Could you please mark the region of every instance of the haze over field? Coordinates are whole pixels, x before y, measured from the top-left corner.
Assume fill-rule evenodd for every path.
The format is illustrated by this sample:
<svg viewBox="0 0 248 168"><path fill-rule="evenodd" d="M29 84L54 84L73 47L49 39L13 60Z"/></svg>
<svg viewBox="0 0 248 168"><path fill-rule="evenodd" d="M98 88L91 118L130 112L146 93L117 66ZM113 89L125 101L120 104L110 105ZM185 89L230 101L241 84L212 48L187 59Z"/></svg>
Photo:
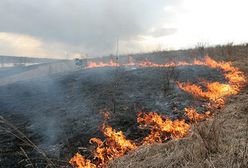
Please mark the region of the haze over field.
<svg viewBox="0 0 248 168"><path fill-rule="evenodd" d="M247 8L248 2L245 0L210 0L206 1L202 0L158 0L154 1L146 0L78 0L73 1L69 0L39 0L35 1L31 0L0 0L0 55L9 55L32 56L55 58L70 58L78 56L79 53L87 54L92 57L114 53L116 46L117 37L119 40L119 47L120 53L145 52L160 49L176 49L192 47L198 42L206 42L209 44L220 44L230 42L241 43L248 39L248 24L246 21L248 14Z"/></svg>

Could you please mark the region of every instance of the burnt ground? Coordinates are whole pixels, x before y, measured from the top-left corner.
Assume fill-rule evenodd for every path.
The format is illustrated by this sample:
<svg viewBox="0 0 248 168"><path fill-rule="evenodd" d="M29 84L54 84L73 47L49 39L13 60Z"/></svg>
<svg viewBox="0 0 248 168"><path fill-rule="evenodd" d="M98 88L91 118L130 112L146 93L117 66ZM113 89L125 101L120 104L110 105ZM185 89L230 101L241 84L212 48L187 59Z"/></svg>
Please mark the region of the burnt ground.
<svg viewBox="0 0 248 168"><path fill-rule="evenodd" d="M91 137L102 137L99 127L102 121L100 111L107 110L111 113L110 125L115 128L123 131L128 138L137 140L145 133L138 131L136 123L136 112L141 110L144 111L155 111L174 119L180 117L185 117L183 113L177 111L182 111L185 106L192 106L197 107L200 112L203 100L197 100L181 91L176 86L175 81L179 81L184 82L189 81L198 83L202 80L213 81L221 81L225 80L220 71L201 66L193 66L191 67L163 68L143 68L139 69L131 68L102 68L90 69L74 72L53 75L11 84L0 87L0 115L2 116L20 130L41 149L45 151L50 157L55 158L63 165L78 149L77 147L90 147L88 142ZM11 130L15 135L16 131L5 124L0 122L0 167L23 167L29 163L25 156L24 152L21 152L20 148L24 149L29 158L34 162L38 163L43 158L24 142L20 140L12 134L7 132ZM44 167L42 164L34 167Z"/></svg>

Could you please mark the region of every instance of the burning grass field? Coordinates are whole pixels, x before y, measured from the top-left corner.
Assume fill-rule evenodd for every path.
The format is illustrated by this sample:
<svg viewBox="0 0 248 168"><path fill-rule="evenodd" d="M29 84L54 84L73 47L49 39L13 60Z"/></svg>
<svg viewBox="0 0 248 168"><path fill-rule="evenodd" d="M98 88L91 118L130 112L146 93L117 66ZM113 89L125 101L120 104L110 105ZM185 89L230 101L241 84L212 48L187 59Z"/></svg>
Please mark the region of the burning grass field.
<svg viewBox="0 0 248 168"><path fill-rule="evenodd" d="M248 109L246 104L248 96L247 89L247 85L239 94L228 98L225 105L222 109L215 109L215 114L213 118L201 123L195 123L192 127L190 135L180 140L175 140L162 144L157 144L150 146L144 146L128 155L117 160L111 163L109 167L247 167L248 163L247 162L248 155L247 154L247 142L248 134L247 130L248 126L247 113ZM232 57L233 64L242 69L247 75L247 53L242 53L242 57Z"/></svg>
<svg viewBox="0 0 248 168"><path fill-rule="evenodd" d="M202 58L189 56L185 59L173 61L168 61L164 64L155 62L156 57L146 60L139 61L139 55L133 62L129 60L127 63L103 62L89 62L85 70L52 75L7 85L0 88L1 116L1 142L0 146L1 164L5 167L67 167L71 166L78 167L213 167L247 167L247 106L245 102L247 98L246 76L247 68L247 60L245 56L235 58L230 56L224 59L216 56L210 48L208 52L217 59L208 57ZM228 58L232 63L226 61Z"/></svg>

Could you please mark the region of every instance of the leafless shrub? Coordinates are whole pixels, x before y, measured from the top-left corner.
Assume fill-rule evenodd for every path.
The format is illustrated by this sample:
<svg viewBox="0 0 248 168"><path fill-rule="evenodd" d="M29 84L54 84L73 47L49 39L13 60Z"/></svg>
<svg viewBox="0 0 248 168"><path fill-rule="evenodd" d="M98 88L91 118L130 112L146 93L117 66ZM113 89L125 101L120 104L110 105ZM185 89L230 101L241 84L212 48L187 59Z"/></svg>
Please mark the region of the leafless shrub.
<svg viewBox="0 0 248 168"><path fill-rule="evenodd" d="M234 49L233 42L229 42L231 43L227 43L226 46L226 52L227 56L232 56L234 51Z"/></svg>
<svg viewBox="0 0 248 168"><path fill-rule="evenodd" d="M198 42L195 47L198 52L198 53L201 57L205 55L206 54L206 50L207 44L206 42Z"/></svg>
<svg viewBox="0 0 248 168"><path fill-rule="evenodd" d="M169 91L172 90L175 86L175 81L177 81L179 74L175 67L168 67L168 68L165 72L163 76L164 79L163 82L164 80L163 85L163 89L164 95L166 95L171 92Z"/></svg>

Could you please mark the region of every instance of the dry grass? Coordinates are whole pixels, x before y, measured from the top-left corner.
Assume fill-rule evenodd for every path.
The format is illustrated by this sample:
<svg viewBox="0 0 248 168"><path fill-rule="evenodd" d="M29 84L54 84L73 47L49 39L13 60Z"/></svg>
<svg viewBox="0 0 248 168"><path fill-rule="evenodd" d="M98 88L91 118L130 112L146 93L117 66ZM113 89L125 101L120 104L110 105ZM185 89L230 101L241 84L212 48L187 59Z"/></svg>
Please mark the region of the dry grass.
<svg viewBox="0 0 248 168"><path fill-rule="evenodd" d="M53 163L53 162L46 154L43 150L42 150L35 144L21 131L14 125L7 120L0 116L0 128L4 130L7 134L11 134L12 135L23 142L26 146L30 146L32 148L38 153L42 156L39 160L41 160L45 162L44 164L45 166L43 167L49 167L53 168L57 166ZM21 147L20 146L20 151L21 151L23 155L26 159L19 161L22 162L26 162L25 168L26 167L34 167L34 165L24 149ZM35 164L37 164L36 162Z"/></svg>

